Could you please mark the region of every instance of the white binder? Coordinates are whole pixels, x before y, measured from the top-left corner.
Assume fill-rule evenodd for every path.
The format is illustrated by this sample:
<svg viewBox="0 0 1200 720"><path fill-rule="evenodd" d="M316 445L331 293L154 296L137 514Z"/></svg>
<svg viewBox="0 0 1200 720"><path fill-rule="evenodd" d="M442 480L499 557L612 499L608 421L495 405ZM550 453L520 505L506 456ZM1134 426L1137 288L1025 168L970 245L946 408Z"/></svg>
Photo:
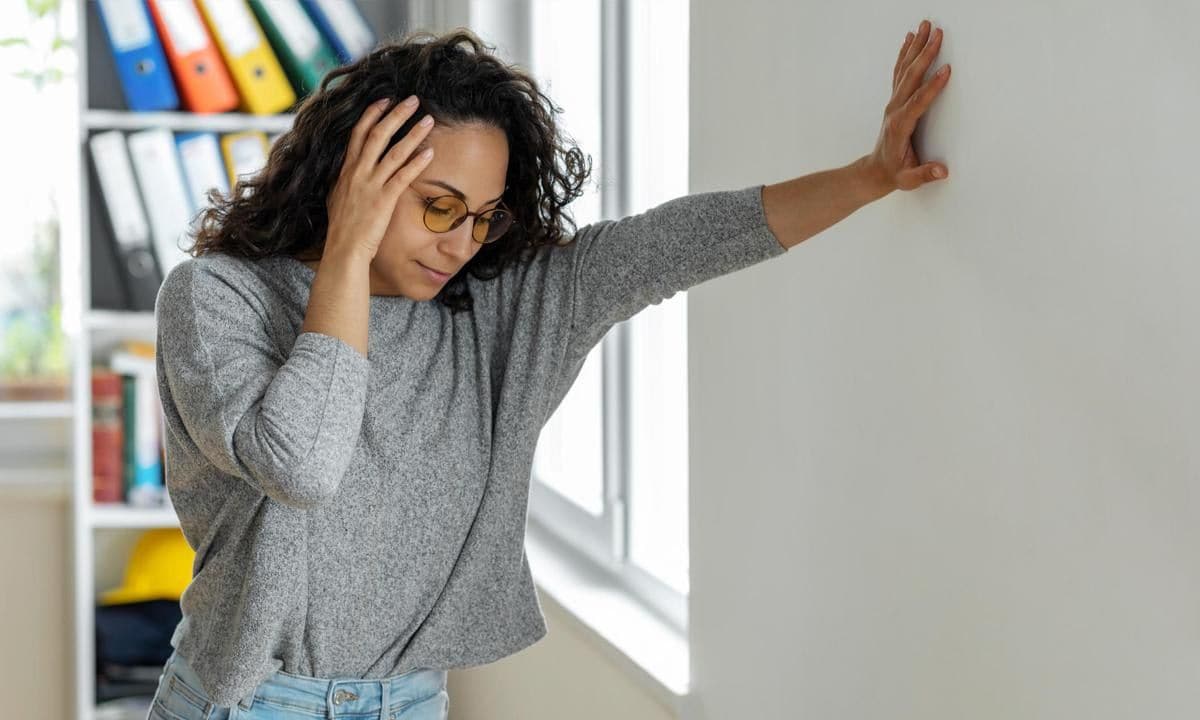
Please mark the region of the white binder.
<svg viewBox="0 0 1200 720"><path fill-rule="evenodd" d="M128 141L130 154L149 218L153 245L164 278L179 263L191 257L183 248L192 214L191 204L171 131L164 128L153 128L128 134Z"/></svg>

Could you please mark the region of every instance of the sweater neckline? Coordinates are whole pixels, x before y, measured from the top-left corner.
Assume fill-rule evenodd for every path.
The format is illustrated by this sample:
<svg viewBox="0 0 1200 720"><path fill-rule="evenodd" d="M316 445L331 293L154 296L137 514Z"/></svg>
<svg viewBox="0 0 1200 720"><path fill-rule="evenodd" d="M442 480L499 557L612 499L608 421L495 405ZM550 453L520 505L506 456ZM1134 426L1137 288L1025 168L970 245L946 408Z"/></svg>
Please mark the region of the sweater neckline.
<svg viewBox="0 0 1200 720"><path fill-rule="evenodd" d="M287 254L271 256L276 259L286 267L291 269L292 274L302 280L306 288L310 288L317 272L299 259ZM370 302L374 305L386 304L391 305L416 304L412 299L402 295L382 295L370 294Z"/></svg>

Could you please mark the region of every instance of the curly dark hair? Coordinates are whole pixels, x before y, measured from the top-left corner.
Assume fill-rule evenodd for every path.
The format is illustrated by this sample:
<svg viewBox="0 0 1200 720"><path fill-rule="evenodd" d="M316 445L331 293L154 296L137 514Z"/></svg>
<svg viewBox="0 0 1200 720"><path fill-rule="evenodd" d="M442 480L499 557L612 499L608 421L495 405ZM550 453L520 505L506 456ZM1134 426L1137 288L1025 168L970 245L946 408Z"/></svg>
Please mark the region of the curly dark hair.
<svg viewBox="0 0 1200 720"><path fill-rule="evenodd" d="M369 104L384 97L397 102L414 93L420 100L419 108L390 139L388 148L403 138L424 115L432 114L440 127L486 124L505 132L510 151L503 201L513 212L514 224L502 238L484 245L463 269L479 279L494 279L502 268L538 246L558 244L578 229L565 207L580 195L592 168L591 161L557 125L554 114L563 112L541 90L529 72L499 60L494 49L467 28L458 28L441 35L417 30L380 46L361 59L330 72L315 91L299 104L292 126L272 145L266 166L257 174L240 180L228 196L210 192L211 205L202 213L189 251L194 257L215 251L255 259L282 254L303 257L318 256L323 250L328 222L326 202L341 168L351 130ZM474 306L461 271L443 286L436 298L456 313Z"/></svg>

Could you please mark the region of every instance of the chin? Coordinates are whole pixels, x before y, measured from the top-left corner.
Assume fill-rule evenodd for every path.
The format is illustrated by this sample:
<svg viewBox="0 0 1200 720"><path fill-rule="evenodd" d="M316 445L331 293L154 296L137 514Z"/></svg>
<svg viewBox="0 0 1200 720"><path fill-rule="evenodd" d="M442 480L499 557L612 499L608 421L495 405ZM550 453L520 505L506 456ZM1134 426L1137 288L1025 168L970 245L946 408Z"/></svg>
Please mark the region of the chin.
<svg viewBox="0 0 1200 720"><path fill-rule="evenodd" d="M424 278L420 278L415 282L410 281L406 283L400 284L398 292L408 298L415 301L428 301L434 299L441 292L442 286L435 286L424 280Z"/></svg>

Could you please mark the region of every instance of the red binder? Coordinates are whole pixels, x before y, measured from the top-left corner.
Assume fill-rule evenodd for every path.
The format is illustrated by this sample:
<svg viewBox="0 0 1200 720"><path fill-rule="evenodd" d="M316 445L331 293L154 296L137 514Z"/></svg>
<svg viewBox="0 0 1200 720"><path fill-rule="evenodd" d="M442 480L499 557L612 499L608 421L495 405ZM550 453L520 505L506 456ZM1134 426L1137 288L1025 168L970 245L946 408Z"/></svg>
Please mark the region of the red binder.
<svg viewBox="0 0 1200 720"><path fill-rule="evenodd" d="M193 0L148 0L148 5L159 34L185 108L195 113L211 113L228 111L238 107L239 97L231 77Z"/></svg>

